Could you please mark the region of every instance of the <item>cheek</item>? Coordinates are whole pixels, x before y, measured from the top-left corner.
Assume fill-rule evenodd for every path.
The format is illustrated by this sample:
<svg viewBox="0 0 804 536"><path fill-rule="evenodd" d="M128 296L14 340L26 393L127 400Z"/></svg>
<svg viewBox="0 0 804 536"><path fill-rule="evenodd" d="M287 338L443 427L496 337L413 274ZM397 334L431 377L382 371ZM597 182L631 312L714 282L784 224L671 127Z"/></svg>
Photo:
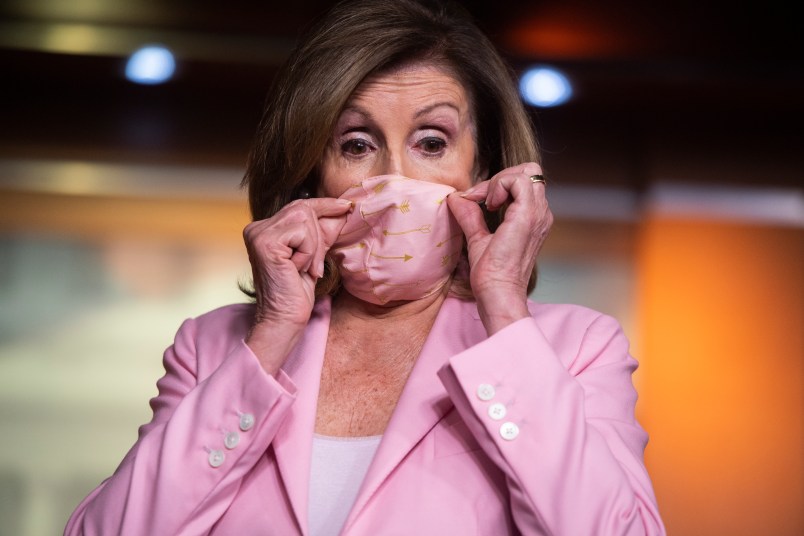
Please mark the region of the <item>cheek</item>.
<svg viewBox="0 0 804 536"><path fill-rule="evenodd" d="M458 180L451 184L457 191L461 192L466 190L470 188L476 182L471 174L468 174L463 176Z"/></svg>
<svg viewBox="0 0 804 536"><path fill-rule="evenodd" d="M343 190L338 187L339 181L335 180L332 175L325 172L322 172L320 176L321 178L317 188L316 197L324 197L335 198L339 197Z"/></svg>
<svg viewBox="0 0 804 536"><path fill-rule="evenodd" d="M317 190L317 197L328 197L337 198L353 183L349 181L350 173L337 162L332 150L328 149L322 159L321 163L318 167L318 174L320 178Z"/></svg>
<svg viewBox="0 0 804 536"><path fill-rule="evenodd" d="M318 187L317 196L320 197L327 197L338 198L348 187L341 187L342 181L335 177L330 173L323 172L321 175L321 179Z"/></svg>
<svg viewBox="0 0 804 536"><path fill-rule="evenodd" d="M420 167L416 171L414 178L444 184L452 187L459 191L465 191L479 181L477 177L477 167L475 163L473 143L466 148L461 148L455 151L448 157L442 160L432 161L421 159L416 162Z"/></svg>
<svg viewBox="0 0 804 536"><path fill-rule="evenodd" d="M317 191L319 197L329 197L336 198L341 196L344 192L365 179L373 176L369 169L363 169L358 166L322 166L321 168L319 185Z"/></svg>
<svg viewBox="0 0 804 536"><path fill-rule="evenodd" d="M476 149L474 139L469 139L464 141L459 148L456 160L456 167L461 170L457 184L452 184L456 189L460 191L467 189L481 180L478 176L479 172L476 159Z"/></svg>

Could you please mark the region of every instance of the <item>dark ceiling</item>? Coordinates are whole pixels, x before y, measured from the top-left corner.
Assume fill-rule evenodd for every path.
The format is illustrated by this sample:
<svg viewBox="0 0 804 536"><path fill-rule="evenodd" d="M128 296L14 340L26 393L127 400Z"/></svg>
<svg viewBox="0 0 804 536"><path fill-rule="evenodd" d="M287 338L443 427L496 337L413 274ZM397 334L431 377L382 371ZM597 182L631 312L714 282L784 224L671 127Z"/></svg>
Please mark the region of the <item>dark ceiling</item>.
<svg viewBox="0 0 804 536"><path fill-rule="evenodd" d="M656 178L722 182L761 182L773 185L798 185L802 174L802 123L804 119L801 26L791 7L767 2L718 4L705 2L537 1L498 0L466 4L517 71L533 63L548 63L564 70L575 85L575 96L566 106L533 111L547 169L569 182L620 184L639 188ZM4 97L0 106L0 158L30 157L242 165L270 79L301 30L331 3L311 0L276 2L237 0L218 1L94 0L8 0L0 6L0 57ZM130 85L121 75L126 53L147 42L160 42L172 47L180 61L175 79L156 87Z"/></svg>

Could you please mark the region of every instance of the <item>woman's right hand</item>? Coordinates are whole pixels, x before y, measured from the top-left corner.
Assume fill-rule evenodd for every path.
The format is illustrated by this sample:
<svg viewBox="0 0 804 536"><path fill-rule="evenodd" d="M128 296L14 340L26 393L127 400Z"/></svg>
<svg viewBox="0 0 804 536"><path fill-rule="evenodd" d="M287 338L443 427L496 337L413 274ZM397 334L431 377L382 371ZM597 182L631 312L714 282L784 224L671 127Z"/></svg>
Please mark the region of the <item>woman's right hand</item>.
<svg viewBox="0 0 804 536"><path fill-rule="evenodd" d="M314 291L317 279L323 276L325 255L337 237L344 224L351 205L349 201L332 198L312 198L291 202L270 218L252 222L245 227L243 234L251 266L256 296L256 311L254 323L245 341L260 361L264 369L271 374L276 373L297 341L308 321L315 301Z"/></svg>

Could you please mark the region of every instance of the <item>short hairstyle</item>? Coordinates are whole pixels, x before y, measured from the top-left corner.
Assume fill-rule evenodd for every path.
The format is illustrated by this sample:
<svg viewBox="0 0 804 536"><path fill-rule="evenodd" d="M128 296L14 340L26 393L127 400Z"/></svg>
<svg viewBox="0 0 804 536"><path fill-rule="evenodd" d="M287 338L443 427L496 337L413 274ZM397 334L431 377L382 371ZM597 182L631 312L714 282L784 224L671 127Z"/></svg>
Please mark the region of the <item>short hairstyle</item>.
<svg viewBox="0 0 804 536"><path fill-rule="evenodd" d="M305 34L274 79L247 163L243 186L247 186L251 213L253 220L268 218L298 196L300 188L315 193L319 180L317 170L341 112L352 94L367 77L413 62L432 63L445 69L461 83L468 95L475 124L477 149L477 168L491 176L502 169L528 161L539 162L538 148L530 119L519 97L512 72L490 41L461 6L446 0L347 0L337 4ZM324 277L317 282L316 295L334 293L338 287L337 267L328 258ZM486 213L491 231L501 222L502 212ZM535 274L527 290L535 285Z"/></svg>

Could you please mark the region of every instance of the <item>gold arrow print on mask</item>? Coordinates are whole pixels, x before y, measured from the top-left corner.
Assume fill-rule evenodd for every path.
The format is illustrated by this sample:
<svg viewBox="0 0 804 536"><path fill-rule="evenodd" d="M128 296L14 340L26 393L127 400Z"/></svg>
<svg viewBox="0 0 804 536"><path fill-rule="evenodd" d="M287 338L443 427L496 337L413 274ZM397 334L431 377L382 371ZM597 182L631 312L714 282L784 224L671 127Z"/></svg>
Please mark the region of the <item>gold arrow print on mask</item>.
<svg viewBox="0 0 804 536"><path fill-rule="evenodd" d="M340 251L352 249L357 248L361 248L361 249L366 247L366 245L363 241L358 243L347 246L344 246L336 248L334 248L330 251Z"/></svg>
<svg viewBox="0 0 804 536"><path fill-rule="evenodd" d="M442 241L437 243L435 247L441 247L445 244L448 243L454 239L462 236L462 233L458 233L454 235L453 235Z"/></svg>
<svg viewBox="0 0 804 536"><path fill-rule="evenodd" d="M408 254L405 254L401 256L382 256L377 254L371 253L370 255L373 257L381 259L390 260L402 260L406 262L414 257Z"/></svg>
<svg viewBox="0 0 804 536"><path fill-rule="evenodd" d="M401 204L396 204L392 207L397 209L404 214L410 212L410 205L408 200L404 200ZM383 212L388 209L384 208L376 211L367 213L361 211L361 216L366 217Z"/></svg>
<svg viewBox="0 0 804 536"><path fill-rule="evenodd" d="M409 230L394 232L387 229L383 230L383 235L387 236L402 235L416 232L420 232L424 234L427 234L431 232L431 224L425 224L423 226Z"/></svg>
<svg viewBox="0 0 804 536"><path fill-rule="evenodd" d="M444 266L448 265L452 257L453 257L461 253L461 249L451 253L443 256L442 259L441 265Z"/></svg>
<svg viewBox="0 0 804 536"><path fill-rule="evenodd" d="M408 180L410 179L402 178L400 179L391 179L378 184L373 187L373 189L375 193L379 193L389 184L393 182L396 182Z"/></svg>

